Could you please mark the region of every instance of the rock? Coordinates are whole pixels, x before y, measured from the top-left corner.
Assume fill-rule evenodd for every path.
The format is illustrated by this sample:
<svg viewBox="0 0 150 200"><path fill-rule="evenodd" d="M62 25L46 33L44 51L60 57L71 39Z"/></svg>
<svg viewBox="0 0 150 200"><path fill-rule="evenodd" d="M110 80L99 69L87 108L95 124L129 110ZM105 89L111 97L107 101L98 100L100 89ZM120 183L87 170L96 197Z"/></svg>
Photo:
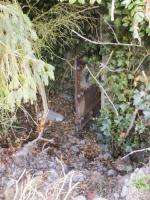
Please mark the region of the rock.
<svg viewBox="0 0 150 200"><path fill-rule="evenodd" d="M56 167L56 163L51 161L48 162L48 167L51 168L55 169Z"/></svg>
<svg viewBox="0 0 150 200"><path fill-rule="evenodd" d="M7 182L7 188L10 188L15 184L15 180L11 179Z"/></svg>
<svg viewBox="0 0 150 200"><path fill-rule="evenodd" d="M104 160L108 160L111 159L111 156L108 152L104 154L103 157Z"/></svg>
<svg viewBox="0 0 150 200"><path fill-rule="evenodd" d="M60 98L61 97L69 101L73 101L73 97L71 95L63 93L64 94L60 94Z"/></svg>
<svg viewBox="0 0 150 200"><path fill-rule="evenodd" d="M112 163L113 168L117 171L121 172L119 173L125 174L130 172L134 169L133 168L129 159L127 158L128 159L121 160L119 159Z"/></svg>
<svg viewBox="0 0 150 200"><path fill-rule="evenodd" d="M38 171L33 175L36 176L43 176L43 171Z"/></svg>
<svg viewBox="0 0 150 200"><path fill-rule="evenodd" d="M73 200L86 200L86 198L82 195L81 195L74 197Z"/></svg>
<svg viewBox="0 0 150 200"><path fill-rule="evenodd" d="M86 143L86 141L85 140L81 140L80 143L80 145L85 145Z"/></svg>
<svg viewBox="0 0 150 200"><path fill-rule="evenodd" d="M114 196L115 200L119 200L119 196L120 196L118 193L114 193Z"/></svg>
<svg viewBox="0 0 150 200"><path fill-rule="evenodd" d="M16 165L20 167L26 168L26 167L31 161L33 159L32 152L36 146L36 144L33 145L32 142L30 142L26 144L16 152L12 155L13 160Z"/></svg>
<svg viewBox="0 0 150 200"><path fill-rule="evenodd" d="M0 148L0 153L4 152L6 149L1 147Z"/></svg>
<svg viewBox="0 0 150 200"><path fill-rule="evenodd" d="M102 172L103 172L103 165L101 163L97 163L95 169L97 170L95 171Z"/></svg>
<svg viewBox="0 0 150 200"><path fill-rule="evenodd" d="M3 176L1 177L0 178L0 188L3 187L7 187L8 181L9 183L9 178L4 176Z"/></svg>
<svg viewBox="0 0 150 200"><path fill-rule="evenodd" d="M107 199L100 197L96 197L92 200L107 200Z"/></svg>
<svg viewBox="0 0 150 200"><path fill-rule="evenodd" d="M59 122L64 120L64 116L58 113L51 110L49 110L49 111L46 118L47 121Z"/></svg>
<svg viewBox="0 0 150 200"><path fill-rule="evenodd" d="M128 194L128 187L124 185L121 193L121 197L123 198L127 196Z"/></svg>
<svg viewBox="0 0 150 200"><path fill-rule="evenodd" d="M4 191L0 189L0 200L5 200L5 196Z"/></svg>
<svg viewBox="0 0 150 200"><path fill-rule="evenodd" d="M4 197L6 197L3 199L7 200L11 200L14 199L15 193L15 189L11 187L12 188L7 188L4 193Z"/></svg>
<svg viewBox="0 0 150 200"><path fill-rule="evenodd" d="M80 151L78 146L77 145L73 145L71 148L71 149L74 153L78 153Z"/></svg>
<svg viewBox="0 0 150 200"><path fill-rule="evenodd" d="M108 145L104 144L101 144L101 148L103 152L108 152L109 150L108 149Z"/></svg>
<svg viewBox="0 0 150 200"><path fill-rule="evenodd" d="M107 172L108 169L104 166L103 165L102 170L103 172Z"/></svg>
<svg viewBox="0 0 150 200"><path fill-rule="evenodd" d="M109 171L108 169L107 176L111 177L116 175L117 174L115 170L111 169Z"/></svg>
<svg viewBox="0 0 150 200"><path fill-rule="evenodd" d="M80 174L73 177L73 182L75 183L80 182L80 183L84 181L86 177L82 174Z"/></svg>
<svg viewBox="0 0 150 200"><path fill-rule="evenodd" d="M0 163L0 173L4 173L6 169L5 166L5 164L4 163Z"/></svg>
<svg viewBox="0 0 150 200"><path fill-rule="evenodd" d="M59 178L58 174L55 169L50 169L47 174L47 179L49 183L50 181L50 183L58 179Z"/></svg>
<svg viewBox="0 0 150 200"><path fill-rule="evenodd" d="M139 153L135 153L130 155L130 159L132 162L139 163L143 163L144 162L144 158L145 152L137 152Z"/></svg>

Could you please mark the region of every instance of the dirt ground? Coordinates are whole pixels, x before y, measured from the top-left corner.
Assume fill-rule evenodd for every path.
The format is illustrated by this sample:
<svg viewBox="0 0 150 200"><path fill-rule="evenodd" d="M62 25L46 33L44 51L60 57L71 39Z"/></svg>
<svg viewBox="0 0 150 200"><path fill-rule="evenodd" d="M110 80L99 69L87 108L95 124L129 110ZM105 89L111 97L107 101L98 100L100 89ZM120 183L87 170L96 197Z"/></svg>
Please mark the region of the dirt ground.
<svg viewBox="0 0 150 200"><path fill-rule="evenodd" d="M78 183L78 187L71 191L71 196L69 193L67 198L70 199L76 198L77 200L81 200L84 198L88 200L94 200L97 198L103 197L109 200L119 200L123 199L130 200L132 195L133 190L136 190L137 197L133 198L136 200L148 200L147 197L142 198L135 188L129 190L133 187L126 186L128 181L130 180L130 175L123 174L113 166L113 159L107 144L98 143L94 134L87 128L77 133L75 130L74 121L74 110L73 101L65 95L59 95L52 98L49 102L49 108L63 115L65 119L61 122L47 124L44 133L44 137L48 140L38 142L36 145L26 147L32 140L36 138L38 134L38 130L35 122L36 122L35 108L31 109L27 108L28 113L32 113L32 117L26 114L25 118L22 111L18 111L19 121L22 128L15 130L10 137L1 138L0 147L0 199L10 200L14 195L16 199L19 199L19 193L15 196L16 192L16 184L21 183L27 180L38 178L36 182L40 181L44 184L44 188L38 185L40 192L45 194L46 187L49 194L55 193L54 190L49 191L49 184L55 183L56 180L60 180L63 176L63 181L67 175L66 180L72 176L73 181L69 184L74 184ZM128 167L129 163L123 163L123 167ZM66 182L64 185L66 192L68 187ZM57 199L65 199L61 194ZM149 174L148 169L145 174ZM54 198L45 198L46 199L56 199ZM62 184L61 180L58 184ZM54 142L48 142L52 140ZM40 199L38 197L34 199Z"/></svg>

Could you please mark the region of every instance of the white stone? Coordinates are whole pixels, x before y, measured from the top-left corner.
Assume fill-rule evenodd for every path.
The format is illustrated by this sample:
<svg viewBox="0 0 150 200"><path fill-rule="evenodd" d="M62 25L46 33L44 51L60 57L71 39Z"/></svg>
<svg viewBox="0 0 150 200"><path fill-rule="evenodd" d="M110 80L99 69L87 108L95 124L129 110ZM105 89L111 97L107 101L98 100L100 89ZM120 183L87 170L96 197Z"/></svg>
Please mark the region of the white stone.
<svg viewBox="0 0 150 200"><path fill-rule="evenodd" d="M73 200L86 200L86 198L84 196L80 195L75 197L74 196Z"/></svg>
<svg viewBox="0 0 150 200"><path fill-rule="evenodd" d="M49 110L47 117L48 122L50 119L50 121L54 121L59 122L64 120L64 116L58 113L51 110Z"/></svg>
<svg viewBox="0 0 150 200"><path fill-rule="evenodd" d="M119 194L118 193L114 193L114 196L115 200L119 200Z"/></svg>
<svg viewBox="0 0 150 200"><path fill-rule="evenodd" d="M92 200L107 200L107 199L100 197L96 197Z"/></svg>
<svg viewBox="0 0 150 200"><path fill-rule="evenodd" d="M128 187L127 186L123 186L123 188L121 194L122 199L123 198L127 196L128 192Z"/></svg>

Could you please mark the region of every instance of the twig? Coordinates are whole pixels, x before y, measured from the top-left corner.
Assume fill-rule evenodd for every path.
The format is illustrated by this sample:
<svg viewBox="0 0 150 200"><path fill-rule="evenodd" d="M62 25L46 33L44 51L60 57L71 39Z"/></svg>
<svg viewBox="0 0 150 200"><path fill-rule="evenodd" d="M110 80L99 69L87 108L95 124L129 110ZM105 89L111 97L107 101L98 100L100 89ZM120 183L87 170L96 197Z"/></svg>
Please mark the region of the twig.
<svg viewBox="0 0 150 200"><path fill-rule="evenodd" d="M64 200L67 200L72 191L79 185L79 182L75 183L71 188L70 187L67 193L64 198Z"/></svg>
<svg viewBox="0 0 150 200"><path fill-rule="evenodd" d="M15 187L16 185L16 189L15 194L13 200L16 200L17 198L18 193L19 189L18 184L21 180L25 174L26 173L26 169L24 169L22 173L18 179L19 180L14 181L16 182Z"/></svg>
<svg viewBox="0 0 150 200"><path fill-rule="evenodd" d="M52 138L51 140L46 138L40 137L36 138L39 140L42 140L49 143L53 143L54 141Z"/></svg>
<svg viewBox="0 0 150 200"><path fill-rule="evenodd" d="M135 74L137 72L147 57L150 56L150 54L146 54L141 61L135 71Z"/></svg>
<svg viewBox="0 0 150 200"><path fill-rule="evenodd" d="M92 77L98 85L103 91L105 95L111 104L114 109L117 116L118 118L119 116L119 114L115 106L112 101L103 87L97 79L93 74L90 69L86 66L86 68L89 72Z"/></svg>
<svg viewBox="0 0 150 200"><path fill-rule="evenodd" d="M128 136L134 124L136 118L137 112L138 114L138 109L135 109L135 110L132 116L131 122L128 128L126 134L126 138Z"/></svg>
<svg viewBox="0 0 150 200"><path fill-rule="evenodd" d="M60 196L60 194L61 194L63 190L67 180L67 175L66 177L65 175L64 180L59 190L55 199L56 200L58 200Z"/></svg>
<svg viewBox="0 0 150 200"><path fill-rule="evenodd" d="M115 0L112 0L111 13L111 21L114 21L114 16L115 4Z"/></svg>
<svg viewBox="0 0 150 200"><path fill-rule="evenodd" d="M137 153L145 151L150 151L150 147L146 148L138 150L133 151L121 158L119 159L122 160L126 158L135 153Z"/></svg>
<svg viewBox="0 0 150 200"><path fill-rule="evenodd" d="M103 21L108 25L112 32L114 36L117 43L120 43L116 34L114 30L110 24L105 20Z"/></svg>
<svg viewBox="0 0 150 200"><path fill-rule="evenodd" d="M51 13L51 7L48 11L44 12L40 15L39 15L32 20L32 22L36 23L35 22L40 20L42 20L40 19L46 15ZM99 6L95 6L91 7L88 7L82 10L80 10L74 13L77 14L84 13L84 12L94 9L99 8Z"/></svg>
<svg viewBox="0 0 150 200"><path fill-rule="evenodd" d="M70 63L68 59L63 58L57 55L51 50L52 54L56 57L66 62L71 68L75 70L75 67Z"/></svg>
<svg viewBox="0 0 150 200"><path fill-rule="evenodd" d="M89 42L93 44L100 45L106 45L121 46L125 46L130 47L128 46L132 47L130 46L137 47L143 47L141 45L131 44L126 43L122 43L118 42L120 43L107 42L103 42L91 40L83 36L79 33L74 30L71 31L74 33L79 37L83 39L87 42Z"/></svg>
<svg viewBox="0 0 150 200"><path fill-rule="evenodd" d="M59 164L60 163L62 169L63 175L64 177L66 175L64 167L62 160L62 157L60 161L56 156L56 159Z"/></svg>
<svg viewBox="0 0 150 200"><path fill-rule="evenodd" d="M99 70L99 71L95 77L95 78L99 77L99 75L104 68L108 66L106 65L108 65L111 58L112 58L113 52L114 51L112 51L109 56L108 60L107 61L104 65L103 67L101 63L102 68Z"/></svg>

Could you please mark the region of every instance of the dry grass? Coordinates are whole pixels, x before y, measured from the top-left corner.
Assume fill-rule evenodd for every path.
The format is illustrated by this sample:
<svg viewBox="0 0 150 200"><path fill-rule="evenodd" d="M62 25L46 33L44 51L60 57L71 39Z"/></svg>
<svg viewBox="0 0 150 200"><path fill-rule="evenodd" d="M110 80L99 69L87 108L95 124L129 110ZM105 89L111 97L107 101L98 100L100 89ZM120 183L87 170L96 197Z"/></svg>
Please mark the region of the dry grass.
<svg viewBox="0 0 150 200"><path fill-rule="evenodd" d="M73 178L76 176L81 176L81 174L77 172L73 171L70 172L66 174L64 172L63 164L62 166L62 172L60 177L53 182L51 183L48 182L46 177L43 174L38 176L32 176L29 171L28 173L25 169L23 172L19 178L20 179L14 180L14 184L12 188L7 189L5 192L5 199L8 200L40 200L67 200L71 199L72 192L78 187L79 183L80 182L73 183Z"/></svg>

